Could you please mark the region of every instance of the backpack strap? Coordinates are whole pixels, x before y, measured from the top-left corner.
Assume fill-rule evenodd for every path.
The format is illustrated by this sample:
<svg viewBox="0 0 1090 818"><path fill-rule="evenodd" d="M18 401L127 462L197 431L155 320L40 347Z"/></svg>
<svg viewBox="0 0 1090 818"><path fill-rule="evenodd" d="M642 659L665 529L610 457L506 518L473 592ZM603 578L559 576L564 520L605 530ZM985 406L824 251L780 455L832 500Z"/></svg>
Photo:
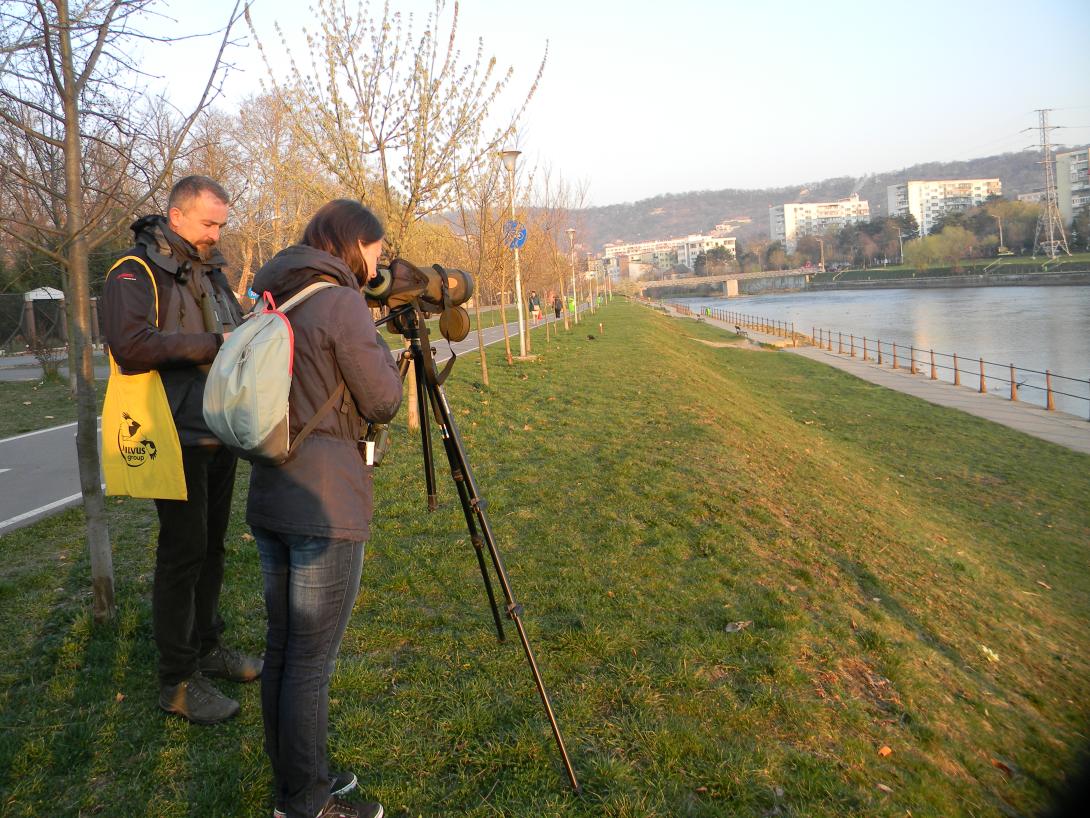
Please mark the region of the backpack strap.
<svg viewBox="0 0 1090 818"><path fill-rule="evenodd" d="M331 287L340 286L332 282L324 281L319 281L304 288L279 306L278 310L281 312L286 312L312 295L319 290Z"/></svg>
<svg viewBox="0 0 1090 818"><path fill-rule="evenodd" d="M316 427L321 420L335 405L343 396L345 392L345 383L342 381L322 406L312 417L300 431L292 442L289 447L288 456L293 455L298 447L303 441Z"/></svg>
<svg viewBox="0 0 1090 818"><path fill-rule="evenodd" d="M300 444L311 434L318 424L334 407L344 396L347 387L342 380L334 391L300 431L290 445L288 453L289 457L294 454ZM327 281L320 281L306 287L279 306L278 311L283 313L305 300L319 290L340 285ZM272 303L271 296L266 292L267 300Z"/></svg>

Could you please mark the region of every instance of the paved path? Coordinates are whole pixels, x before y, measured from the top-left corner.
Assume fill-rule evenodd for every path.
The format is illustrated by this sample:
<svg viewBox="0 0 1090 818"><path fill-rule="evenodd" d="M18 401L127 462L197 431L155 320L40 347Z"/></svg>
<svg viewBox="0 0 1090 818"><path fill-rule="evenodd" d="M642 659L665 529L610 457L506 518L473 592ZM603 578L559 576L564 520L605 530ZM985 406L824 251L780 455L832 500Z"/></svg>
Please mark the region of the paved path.
<svg viewBox="0 0 1090 818"><path fill-rule="evenodd" d="M77 504L81 500L80 486L76 464L75 422L0 440L0 535ZM30 356L14 357L0 359L0 378L7 373L18 375L18 380L33 380L41 377L41 372ZM477 350L477 334L473 330L466 339L452 345L456 354L460 356ZM441 336L433 335L432 340L437 362L443 364L450 356L450 347ZM485 345L491 345L503 341L503 327L497 326L483 330ZM509 324L513 354L518 354L517 321ZM395 354L399 354L398 339L387 333L383 327L382 332ZM535 336L534 343L539 346L544 343L544 339ZM542 327L544 321L530 327Z"/></svg>
<svg viewBox="0 0 1090 818"><path fill-rule="evenodd" d="M829 351L810 346L791 347L784 338L746 329L751 340L782 346L787 351L840 369L869 382L912 395L934 404L954 408L1079 452L1090 454L1090 421L1064 412L1052 411L1021 401L1012 401L994 393L979 393L976 389L931 379L925 374L912 375L904 368L896 370L886 367L879 367L875 361ZM706 316L700 316L707 323L733 332L734 325Z"/></svg>

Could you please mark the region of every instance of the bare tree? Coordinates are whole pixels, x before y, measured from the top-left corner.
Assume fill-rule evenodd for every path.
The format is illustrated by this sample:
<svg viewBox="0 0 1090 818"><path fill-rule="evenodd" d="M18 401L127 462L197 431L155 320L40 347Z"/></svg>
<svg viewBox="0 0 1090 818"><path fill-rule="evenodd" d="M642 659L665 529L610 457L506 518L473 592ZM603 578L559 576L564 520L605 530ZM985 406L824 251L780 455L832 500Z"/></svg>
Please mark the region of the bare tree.
<svg viewBox="0 0 1090 818"><path fill-rule="evenodd" d="M0 159L0 181L29 206L0 222L0 231L53 260L61 267L66 298L67 325L77 392L77 454L91 563L95 620L111 618L114 608L112 556L101 482L97 436L97 401L93 374L88 253L113 237L121 225L163 184L195 118L214 95L231 26L226 27L203 94L194 111L175 125L141 104L130 80L137 70L130 60L134 41L148 38L138 30L151 0L89 0L73 9L67 0L6 0L0 8L0 54L6 63L0 81L0 125L4 129ZM134 178L144 182L143 194L132 197Z"/></svg>
<svg viewBox="0 0 1090 818"><path fill-rule="evenodd" d="M485 283L493 283L492 289L503 289L503 283L496 274L502 269L501 259L503 235L502 225L506 216L502 203L500 164L495 157L485 156L460 176L464 180L458 183L458 227L467 244L467 251L477 284L477 292L474 298L475 322L484 385L489 386L486 350L483 333L480 308ZM504 327L508 364L512 363L510 355L510 342Z"/></svg>
<svg viewBox="0 0 1090 818"><path fill-rule="evenodd" d="M444 35L441 23L445 2L437 0L419 37L414 32L414 19L391 11L388 1L377 18L362 1L352 13L343 0L319 0L317 5L318 31L308 33L309 67L303 69L289 52L287 77L279 77L274 67L279 63L260 42L274 93L291 106L299 142L344 190L377 208L387 223L387 241L394 254L404 254L411 244L415 225L453 205L460 170L496 153L510 135L537 88L546 63L543 57L532 83L511 116L489 131L485 131L513 76L513 68L498 73L495 58L486 57L482 40L468 60L458 47L458 2L453 3L453 17Z"/></svg>
<svg viewBox="0 0 1090 818"><path fill-rule="evenodd" d="M566 230L571 227L577 227L577 235L582 234L582 225L573 223L574 214L583 209L586 199L588 184L584 181L573 183L566 181L561 174L554 174L551 167L545 167L537 175L538 182L532 193L535 205L532 210L535 227L546 239L545 244L539 251L536 274L551 284L555 282L562 301L566 329L571 329L571 317L566 294L570 292L574 300L578 296L572 289L570 256Z"/></svg>

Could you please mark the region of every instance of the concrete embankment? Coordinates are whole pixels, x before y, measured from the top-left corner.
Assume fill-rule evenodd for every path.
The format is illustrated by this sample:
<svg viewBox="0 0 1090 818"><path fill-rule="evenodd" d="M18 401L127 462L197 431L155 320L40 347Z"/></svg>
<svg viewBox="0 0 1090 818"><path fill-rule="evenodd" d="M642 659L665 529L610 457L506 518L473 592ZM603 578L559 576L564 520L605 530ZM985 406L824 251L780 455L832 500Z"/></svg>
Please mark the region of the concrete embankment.
<svg viewBox="0 0 1090 818"><path fill-rule="evenodd" d="M1025 286L1090 285L1090 271L1084 272L1013 274L1009 275L993 275L981 274L924 278L911 278L852 280L829 282L809 283L807 291L847 290L852 289L894 289L917 288L924 289L1005 286Z"/></svg>

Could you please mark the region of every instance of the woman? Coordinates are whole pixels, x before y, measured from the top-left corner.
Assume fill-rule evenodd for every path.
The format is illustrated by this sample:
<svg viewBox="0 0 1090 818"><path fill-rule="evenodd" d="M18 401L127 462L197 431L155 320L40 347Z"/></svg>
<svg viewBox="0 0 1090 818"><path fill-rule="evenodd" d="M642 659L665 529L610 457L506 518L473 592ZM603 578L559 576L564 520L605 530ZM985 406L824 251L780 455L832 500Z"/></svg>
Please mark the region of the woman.
<svg viewBox="0 0 1090 818"><path fill-rule="evenodd" d="M382 818L381 804L352 805L338 797L355 786L355 775L330 775L326 755L329 685L339 647L360 585L364 543L368 538L372 507L372 474L356 447L364 420L391 421L401 404L402 384L388 346L380 339L360 288L376 271L384 231L379 218L357 201L335 200L321 208L306 227L300 244L284 249L259 271L252 285L259 294L268 290L279 304L310 284L323 280L339 285L319 290L288 313L294 333L294 362L290 401L290 430L293 438L343 384L343 399L324 415L290 460L278 466L253 465L246 516L260 551L268 625L261 694L266 748L275 775L276 815L292 818Z"/></svg>

